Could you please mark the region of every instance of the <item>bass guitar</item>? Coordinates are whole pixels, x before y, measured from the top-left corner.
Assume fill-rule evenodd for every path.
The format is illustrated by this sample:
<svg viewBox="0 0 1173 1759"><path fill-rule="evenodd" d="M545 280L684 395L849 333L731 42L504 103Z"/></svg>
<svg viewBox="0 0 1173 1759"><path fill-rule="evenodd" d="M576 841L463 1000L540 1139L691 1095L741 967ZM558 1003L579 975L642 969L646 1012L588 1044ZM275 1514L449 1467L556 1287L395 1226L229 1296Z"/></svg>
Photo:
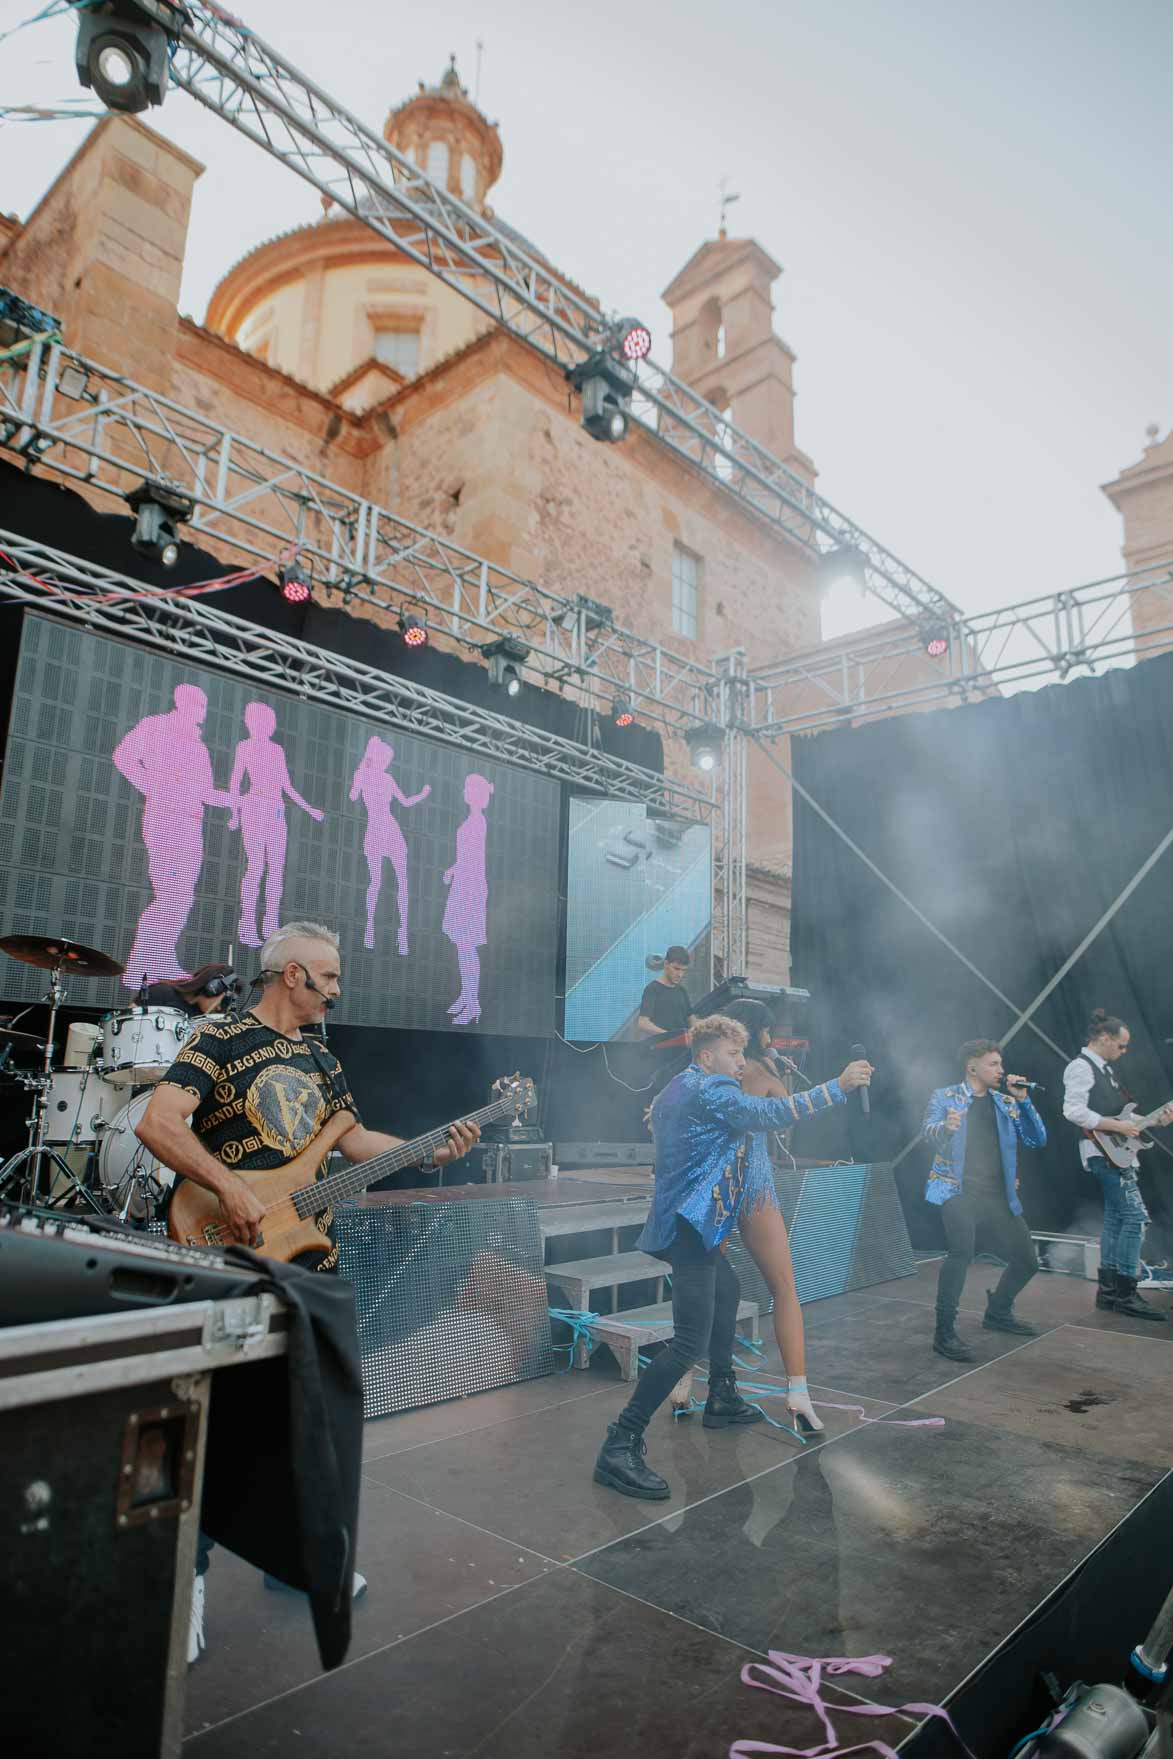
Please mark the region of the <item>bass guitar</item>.
<svg viewBox="0 0 1173 1759"><path fill-rule="evenodd" d="M259 1254L284 1263L301 1256L322 1258L333 1248L313 1219L333 1206L353 1198L377 1181L416 1163L446 1143L448 1124L320 1179L317 1175L328 1155L354 1125L354 1116L347 1111L334 1115L309 1145L284 1166L264 1172L239 1172L265 1210ZM217 1195L188 1179L178 1180L169 1208L168 1231L171 1239L187 1246L220 1247L230 1243ZM492 1103L458 1120L483 1126L523 1112L536 1102L533 1081L516 1075L494 1082Z"/></svg>
<svg viewBox="0 0 1173 1759"><path fill-rule="evenodd" d="M1138 1153L1154 1146L1152 1139L1143 1136L1127 1137L1111 1132L1092 1129L1088 1133L1102 1155L1120 1170L1136 1170ZM1145 1115L1138 1115L1135 1103L1129 1102L1118 1116L1122 1119L1135 1122L1142 1132L1154 1126L1173 1122L1173 1100Z"/></svg>

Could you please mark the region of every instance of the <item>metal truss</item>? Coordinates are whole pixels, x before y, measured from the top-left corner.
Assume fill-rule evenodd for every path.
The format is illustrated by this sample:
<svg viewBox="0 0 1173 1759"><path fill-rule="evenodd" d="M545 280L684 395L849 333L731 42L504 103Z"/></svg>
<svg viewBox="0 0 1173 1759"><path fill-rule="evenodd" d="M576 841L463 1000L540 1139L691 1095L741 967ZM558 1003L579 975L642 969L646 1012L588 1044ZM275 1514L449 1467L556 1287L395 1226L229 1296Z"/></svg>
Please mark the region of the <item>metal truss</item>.
<svg viewBox="0 0 1173 1759"><path fill-rule="evenodd" d="M191 0L190 18L172 54L171 80L409 258L440 278L497 323L565 371L608 344L615 320L525 249L515 235L466 206L340 105L239 21L205 0ZM902 615L958 618L958 607L812 490L804 480L667 371L646 360L639 366L631 413L642 426L809 555L849 550L873 594Z"/></svg>
<svg viewBox="0 0 1173 1759"><path fill-rule="evenodd" d="M120 497L143 478L164 479L188 493L197 504L189 529L270 567L293 548L329 601L358 602L384 609L416 608L435 632L474 649L504 634L515 635L531 649L525 666L548 686L567 687L605 713L616 690L630 697L638 717L673 732L712 718L712 700L719 686L715 672L617 624L604 605L553 593L397 516L241 435L74 353L58 341L37 337L22 356L0 365L0 444L62 476Z"/></svg>
<svg viewBox="0 0 1173 1759"><path fill-rule="evenodd" d="M20 603L81 625L97 633L120 637L192 664L243 677L261 686L538 772L554 779L691 817L707 817L713 800L686 784L534 726L455 700L402 676L396 676L232 615L205 598L184 597L183 589L154 588L92 562L7 531L0 531L0 600Z"/></svg>
<svg viewBox="0 0 1173 1759"><path fill-rule="evenodd" d="M968 617L949 629L949 652L937 661L926 656L921 633L904 621L837 648L814 650L751 673L746 709L748 730L763 737L776 737L866 721L888 714L938 707L1037 681L1060 682L1075 671L1140 659L1173 646L1173 558L1143 569Z"/></svg>
<svg viewBox="0 0 1173 1759"><path fill-rule="evenodd" d="M721 681L719 721L723 728L720 840L714 859L714 887L720 897L721 911L715 922L716 951L722 956L721 976L748 975L747 898L746 872L748 848L748 739L744 728L748 690L745 651L739 648L717 658Z"/></svg>

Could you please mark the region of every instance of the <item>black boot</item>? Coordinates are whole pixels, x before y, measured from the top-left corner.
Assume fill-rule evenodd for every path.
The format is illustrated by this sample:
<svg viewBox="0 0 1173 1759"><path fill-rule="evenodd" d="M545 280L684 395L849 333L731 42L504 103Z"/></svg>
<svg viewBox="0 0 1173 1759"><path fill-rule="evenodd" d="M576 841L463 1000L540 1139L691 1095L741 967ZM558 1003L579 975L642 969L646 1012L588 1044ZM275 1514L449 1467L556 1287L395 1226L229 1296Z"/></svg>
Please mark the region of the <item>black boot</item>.
<svg viewBox="0 0 1173 1759"><path fill-rule="evenodd" d="M1016 1316L1013 1311L1012 1303L998 1304L995 1292L990 1290L987 1295L987 1306L982 1328L1025 1336L1038 1336L1037 1328Z"/></svg>
<svg viewBox="0 0 1173 1759"><path fill-rule="evenodd" d="M1096 1309L1102 1311L1115 1311L1116 1305L1118 1274L1114 1269L1101 1267L1097 1273L1098 1285L1095 1301Z"/></svg>
<svg viewBox="0 0 1173 1759"><path fill-rule="evenodd" d="M757 1423L764 1419L764 1412L741 1399L733 1371L729 1370L711 1373L708 1394L702 1418L703 1426L714 1428Z"/></svg>
<svg viewBox="0 0 1173 1759"><path fill-rule="evenodd" d="M1166 1313L1147 1302L1138 1293L1137 1279L1118 1272L1116 1297L1112 1307L1114 1311L1123 1315L1156 1322L1165 1322L1167 1317Z"/></svg>
<svg viewBox="0 0 1173 1759"><path fill-rule="evenodd" d="M595 1462L593 1481L632 1497L650 1500L663 1500L671 1495L669 1484L643 1462L646 1448L642 1433L615 1423L609 1426L606 1439Z"/></svg>
<svg viewBox="0 0 1173 1759"><path fill-rule="evenodd" d="M936 1326L932 1348L938 1354L956 1362L971 1362L976 1360L976 1355L957 1335L954 1328L955 1311L946 1311L938 1308L936 1316Z"/></svg>

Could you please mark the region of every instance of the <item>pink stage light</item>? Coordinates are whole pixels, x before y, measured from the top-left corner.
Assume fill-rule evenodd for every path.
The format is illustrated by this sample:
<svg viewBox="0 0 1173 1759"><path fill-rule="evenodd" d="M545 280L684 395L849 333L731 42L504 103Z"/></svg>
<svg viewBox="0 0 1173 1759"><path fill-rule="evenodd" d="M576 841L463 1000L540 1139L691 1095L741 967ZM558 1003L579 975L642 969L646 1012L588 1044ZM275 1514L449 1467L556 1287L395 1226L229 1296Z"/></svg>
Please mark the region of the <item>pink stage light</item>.
<svg viewBox="0 0 1173 1759"><path fill-rule="evenodd" d="M625 358L631 361L637 361L646 357L650 352L652 344L651 332L644 326L637 323L625 333L622 343L622 351Z"/></svg>

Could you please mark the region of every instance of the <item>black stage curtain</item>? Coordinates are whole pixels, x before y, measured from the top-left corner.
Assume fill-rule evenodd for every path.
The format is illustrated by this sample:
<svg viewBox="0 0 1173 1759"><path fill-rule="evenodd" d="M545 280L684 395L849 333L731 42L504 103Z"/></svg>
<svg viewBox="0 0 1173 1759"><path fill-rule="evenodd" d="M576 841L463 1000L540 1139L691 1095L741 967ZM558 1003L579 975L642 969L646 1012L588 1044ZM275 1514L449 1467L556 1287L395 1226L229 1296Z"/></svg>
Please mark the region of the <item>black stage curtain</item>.
<svg viewBox="0 0 1173 1759"><path fill-rule="evenodd" d="M820 1063L840 1065L853 1041L864 1042L876 1066L870 1137L853 1101L848 1118L852 1147L866 1159L890 1159L915 1135L929 1090L959 1077L955 1049L969 1037L999 1038L1060 967L1169 830L1173 739L1173 652L1128 669L945 711L904 716L793 741L795 777L879 867L1016 1006L1007 1008L945 948L803 801L796 799L792 937L793 981L813 990ZM1143 1106L1155 1106L1173 1095L1170 889L1173 855L1164 854L1034 1017L1067 1057L1077 1053L1091 1009L1102 1006L1131 1026L1133 1044L1118 1073ZM1022 1155L1022 1190L1028 1218L1037 1229L1099 1233L1099 1193L1077 1164L1075 1131L1061 1119L1063 1061L1027 1026L1007 1047L1007 1067L1046 1086L1036 1098L1049 1129L1047 1149ZM1173 1250L1173 1160L1158 1147L1148 1153L1142 1182L1155 1223L1148 1246ZM905 1196L922 1189L929 1158L923 1143L905 1160L901 1177ZM909 1206L916 1244L935 1245L939 1220L916 1202Z"/></svg>

